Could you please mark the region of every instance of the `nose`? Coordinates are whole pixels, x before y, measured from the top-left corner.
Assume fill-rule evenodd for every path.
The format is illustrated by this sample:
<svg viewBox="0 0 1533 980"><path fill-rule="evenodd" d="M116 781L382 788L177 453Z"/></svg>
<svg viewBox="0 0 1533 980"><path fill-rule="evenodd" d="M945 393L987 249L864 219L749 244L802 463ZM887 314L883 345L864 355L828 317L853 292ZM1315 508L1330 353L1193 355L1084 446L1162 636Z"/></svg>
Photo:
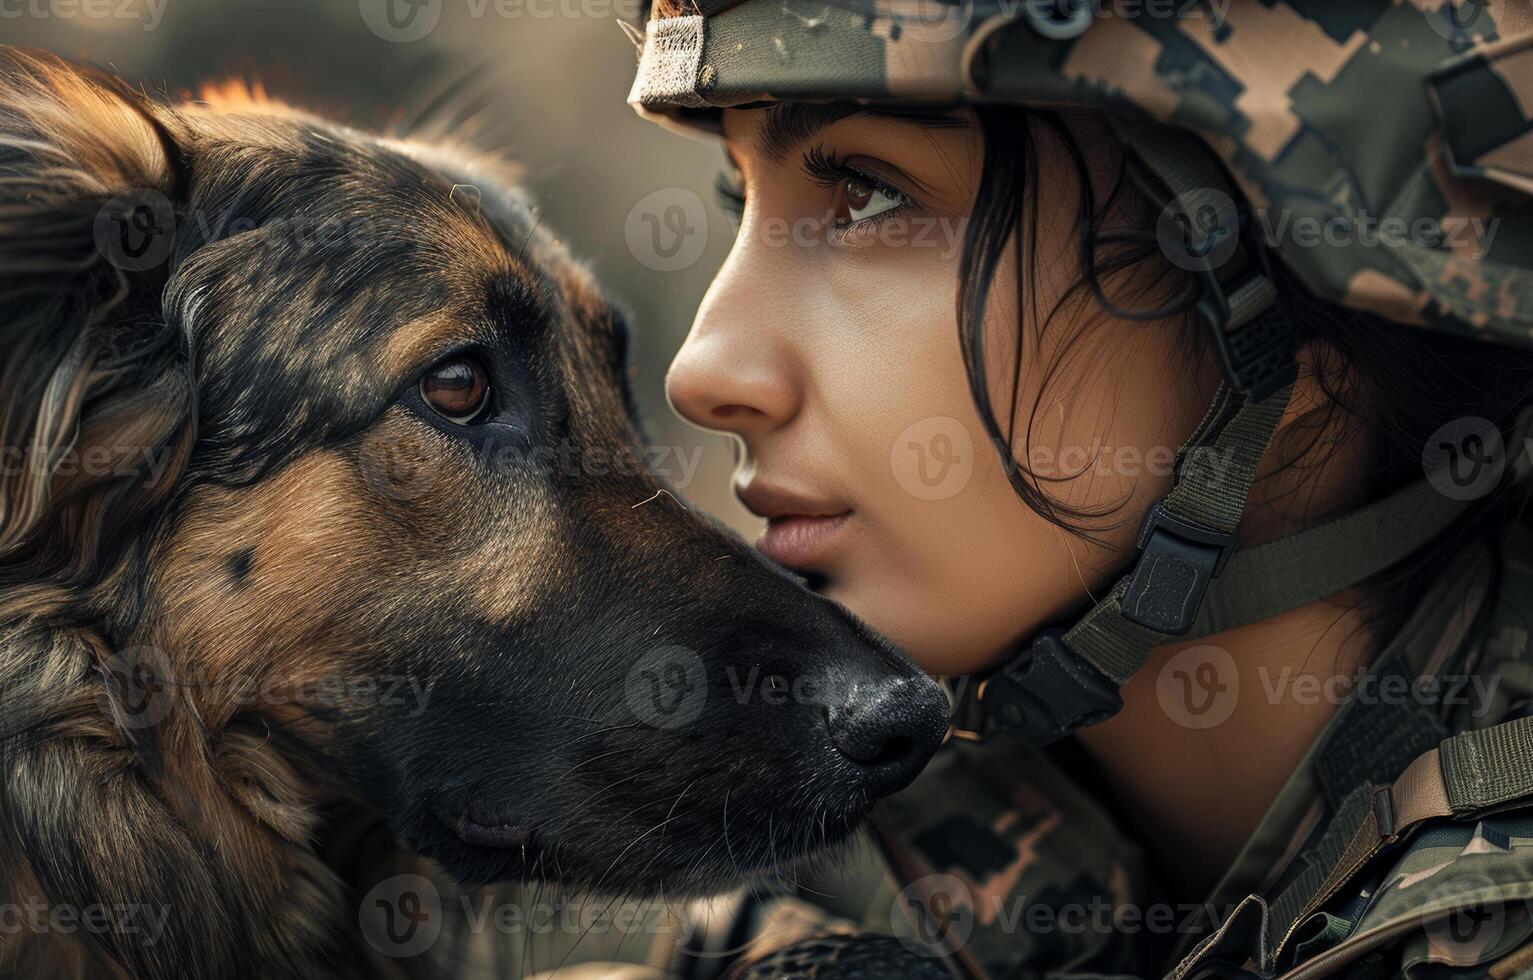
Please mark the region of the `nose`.
<svg viewBox="0 0 1533 980"><path fill-rule="evenodd" d="M875 795L884 795L902 789L912 781L942 741L948 725L949 705L937 684L923 675L884 678L854 687L847 698L826 708L825 719L830 739L840 755L858 769Z"/></svg>
<svg viewBox="0 0 1533 980"><path fill-rule="evenodd" d="M687 338L670 365L666 381L667 398L677 413L699 427L732 433L748 438L784 425L797 414L803 383L801 364L786 331L778 329L789 316L779 301L769 311L749 269L738 245L706 295Z"/></svg>

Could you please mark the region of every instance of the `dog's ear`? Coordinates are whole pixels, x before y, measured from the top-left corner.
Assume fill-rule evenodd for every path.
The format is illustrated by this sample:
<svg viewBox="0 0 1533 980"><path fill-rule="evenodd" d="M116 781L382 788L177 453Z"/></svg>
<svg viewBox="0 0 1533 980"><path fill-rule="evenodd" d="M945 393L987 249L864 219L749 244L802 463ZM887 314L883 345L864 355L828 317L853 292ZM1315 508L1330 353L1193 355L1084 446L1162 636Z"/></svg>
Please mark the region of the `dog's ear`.
<svg viewBox="0 0 1533 980"><path fill-rule="evenodd" d="M171 262L177 209L189 179L172 112L118 81L43 54L0 48L0 461L0 606L18 584L36 603L100 577L167 494L190 446L194 395L187 379L185 344L163 317L160 299Z"/></svg>

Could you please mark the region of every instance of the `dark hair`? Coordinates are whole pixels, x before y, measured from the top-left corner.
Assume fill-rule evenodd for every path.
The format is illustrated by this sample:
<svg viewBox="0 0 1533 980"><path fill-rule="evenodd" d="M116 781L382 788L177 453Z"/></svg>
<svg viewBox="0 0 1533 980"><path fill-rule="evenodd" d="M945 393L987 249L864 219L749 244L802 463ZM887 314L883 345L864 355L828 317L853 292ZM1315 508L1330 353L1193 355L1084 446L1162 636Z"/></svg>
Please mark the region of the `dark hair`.
<svg viewBox="0 0 1533 980"><path fill-rule="evenodd" d="M1008 245L1014 241L1021 310L1029 303L1037 339L1070 302L1089 295L1104 314L1143 320L1181 316L1180 349L1186 352L1189 378L1194 377L1208 346L1190 311L1197 294L1191 277L1163 259L1154 234L1156 204L1129 178L1135 159L1124 150L1107 193L1095 192L1082 149L1058 112L984 105L976 109L985 144L982 177L966 234L959 272L958 330L973 401L1017 494L1032 510L1069 532L1094 541L1100 531L1138 518L1111 502L1093 510L1069 505L1048 495L1048 484L1071 478L1030 472L1025 448L1048 383L1065 359L1062 353L1042 370L1044 379L1017 444L1021 369L1027 344L1019 322L1006 426L996 417L985 350L985 313L991 283ZM1320 299L1279 262L1270 261L1280 298L1302 345L1315 345L1324 402L1280 447L1282 466L1319 467L1336 451L1356 448L1360 438L1373 459L1365 494L1372 500L1422 477L1422 452L1432 434L1452 420L1478 415L1509 431L1520 408L1533 400L1533 351L1498 347L1470 337L1405 326ZM1058 139L1073 163L1080 198L1075 231L1081 274L1046 312L1026 285L1036 280L1038 194L1032 193L1038 172L1037 136L1045 131ZM1530 519L1528 490L1502 484L1427 547L1370 583L1370 595L1391 597L1374 611L1385 620L1407 607L1468 535L1494 532L1505 519ZM1126 310L1121 288L1109 299L1103 284L1107 276L1134 268L1128 299L1142 305ZM1142 215L1140 228L1110 229L1103 222L1126 211ZM1058 342L1066 353L1091 330L1087 321Z"/></svg>

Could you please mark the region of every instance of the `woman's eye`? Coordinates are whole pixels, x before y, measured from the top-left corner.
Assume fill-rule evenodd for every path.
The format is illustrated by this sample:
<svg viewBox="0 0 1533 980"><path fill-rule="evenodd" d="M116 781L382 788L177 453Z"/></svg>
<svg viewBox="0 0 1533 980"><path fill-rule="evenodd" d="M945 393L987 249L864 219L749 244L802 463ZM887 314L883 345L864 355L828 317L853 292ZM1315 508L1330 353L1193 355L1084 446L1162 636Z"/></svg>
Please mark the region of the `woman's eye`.
<svg viewBox="0 0 1533 980"><path fill-rule="evenodd" d="M420 392L423 399L430 407L449 421L465 425L483 420L490 403L491 388L487 372L478 362L464 357L444 362L430 369L421 379Z"/></svg>
<svg viewBox="0 0 1533 980"><path fill-rule="evenodd" d="M879 216L906 203L905 197L898 192L854 177L848 177L841 181L837 188L835 218L837 225L848 225Z"/></svg>

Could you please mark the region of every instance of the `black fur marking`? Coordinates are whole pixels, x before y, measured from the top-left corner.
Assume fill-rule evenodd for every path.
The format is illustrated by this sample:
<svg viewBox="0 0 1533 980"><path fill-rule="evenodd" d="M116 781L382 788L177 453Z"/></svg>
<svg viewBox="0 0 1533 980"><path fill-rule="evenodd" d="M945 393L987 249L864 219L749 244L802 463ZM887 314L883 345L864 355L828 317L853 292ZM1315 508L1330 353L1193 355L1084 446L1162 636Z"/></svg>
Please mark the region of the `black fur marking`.
<svg viewBox="0 0 1533 980"><path fill-rule="evenodd" d="M253 567L255 556L255 547L241 549L231 554L227 560L228 572L233 582L238 586L246 585L246 580Z"/></svg>

